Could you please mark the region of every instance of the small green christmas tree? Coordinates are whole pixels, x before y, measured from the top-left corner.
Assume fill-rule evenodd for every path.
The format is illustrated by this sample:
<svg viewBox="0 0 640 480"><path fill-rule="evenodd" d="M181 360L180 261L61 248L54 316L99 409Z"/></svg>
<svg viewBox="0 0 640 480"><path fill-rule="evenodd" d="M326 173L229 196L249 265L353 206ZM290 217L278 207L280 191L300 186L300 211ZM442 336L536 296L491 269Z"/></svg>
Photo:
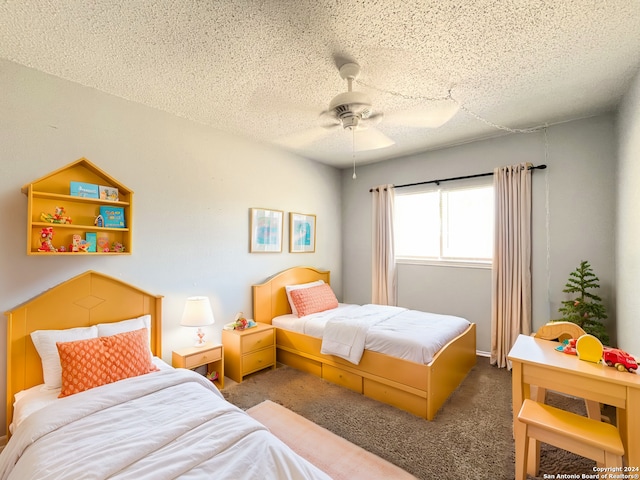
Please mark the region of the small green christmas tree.
<svg viewBox="0 0 640 480"><path fill-rule="evenodd" d="M562 301L563 307L559 308L559 312L563 314L561 321L569 321L578 325L587 333L597 337L604 345L608 344L609 338L604 325L601 320L608 318L605 309L601 302L603 300L598 296L587 291L588 289L599 288L598 278L592 271L590 264L586 261L581 261L580 265L576 270L571 273L563 293L577 293L578 295L575 299L571 300Z"/></svg>

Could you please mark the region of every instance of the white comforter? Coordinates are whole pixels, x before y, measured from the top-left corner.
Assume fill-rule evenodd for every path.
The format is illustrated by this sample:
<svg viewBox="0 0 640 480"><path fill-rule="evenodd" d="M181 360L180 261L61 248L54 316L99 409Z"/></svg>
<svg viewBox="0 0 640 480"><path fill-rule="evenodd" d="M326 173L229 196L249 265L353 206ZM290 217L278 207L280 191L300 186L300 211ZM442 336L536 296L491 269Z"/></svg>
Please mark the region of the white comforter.
<svg viewBox="0 0 640 480"><path fill-rule="evenodd" d="M296 454L263 426L241 410L226 401L213 385L201 376L188 370L176 369L156 372L107 385L61 399L29 416L17 429L0 456L0 479L32 479L171 479L175 478L258 479L269 478L296 479L330 479L327 475Z"/></svg>
<svg viewBox="0 0 640 480"><path fill-rule="evenodd" d="M358 365L365 348L366 349L423 364L429 364L440 349L467 329L471 323L462 317L424 312L389 306L340 304L338 308L316 313L299 318L294 315L287 315L274 318L272 322L276 327L294 331L323 339L321 352L338 356Z"/></svg>

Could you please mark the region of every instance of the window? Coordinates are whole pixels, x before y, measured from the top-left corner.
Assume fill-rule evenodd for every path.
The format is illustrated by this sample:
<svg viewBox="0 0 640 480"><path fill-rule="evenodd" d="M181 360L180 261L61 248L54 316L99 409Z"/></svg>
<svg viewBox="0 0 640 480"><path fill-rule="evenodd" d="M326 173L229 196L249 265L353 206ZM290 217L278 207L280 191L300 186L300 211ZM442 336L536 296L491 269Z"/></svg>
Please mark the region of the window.
<svg viewBox="0 0 640 480"><path fill-rule="evenodd" d="M396 258L400 260L425 261L491 263L493 255L494 213L494 204L493 185L458 188L439 188L435 190L409 193L405 194L396 193L394 218Z"/></svg>

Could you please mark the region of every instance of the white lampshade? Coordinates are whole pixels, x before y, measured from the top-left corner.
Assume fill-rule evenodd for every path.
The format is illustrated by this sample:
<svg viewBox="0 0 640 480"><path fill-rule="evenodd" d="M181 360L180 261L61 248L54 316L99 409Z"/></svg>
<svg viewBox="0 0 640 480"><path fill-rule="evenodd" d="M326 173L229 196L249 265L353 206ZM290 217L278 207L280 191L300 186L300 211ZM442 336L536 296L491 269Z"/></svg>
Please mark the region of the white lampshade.
<svg viewBox="0 0 640 480"><path fill-rule="evenodd" d="M205 326L214 324L214 318L210 302L208 297L200 296L187 298L181 321L181 326L198 327ZM204 338L204 334L200 328L198 328L196 346L203 346L205 343Z"/></svg>

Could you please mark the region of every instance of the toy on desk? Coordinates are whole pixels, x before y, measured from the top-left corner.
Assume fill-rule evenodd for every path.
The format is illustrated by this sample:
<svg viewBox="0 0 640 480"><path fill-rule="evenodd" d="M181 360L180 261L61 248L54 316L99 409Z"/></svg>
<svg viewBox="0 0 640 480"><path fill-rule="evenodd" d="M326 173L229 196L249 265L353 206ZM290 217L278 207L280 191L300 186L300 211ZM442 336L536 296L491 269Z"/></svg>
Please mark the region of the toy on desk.
<svg viewBox="0 0 640 480"><path fill-rule="evenodd" d="M627 371L634 374L638 368L638 364L634 357L622 350L616 348L604 347L603 356L604 361L608 366L613 367L622 372Z"/></svg>
<svg viewBox="0 0 640 480"><path fill-rule="evenodd" d="M603 347L600 341L595 337L589 334L585 334L576 339L575 338L564 340L560 346L556 347L556 350L571 355L577 355L582 360L597 363L602 360L602 355Z"/></svg>
<svg viewBox="0 0 640 480"><path fill-rule="evenodd" d="M598 363L602 360L603 346L599 339L594 336L589 334L586 334L579 337L576 342L576 350L578 358L581 360Z"/></svg>
<svg viewBox="0 0 640 480"><path fill-rule="evenodd" d="M602 346L598 339L590 335L584 335L577 339L572 339L564 340L560 346L556 347L557 351L573 355L577 355L582 360L598 363L602 362L608 366L613 367L622 372L636 373L638 369L638 364L635 358L623 350L606 346ZM592 340L595 339L597 343ZM585 339L581 340L584 336Z"/></svg>
<svg viewBox="0 0 640 480"><path fill-rule="evenodd" d="M65 211L64 207L56 206L54 214L48 213L41 213L41 220L45 222L57 224L71 224L71 218L64 215Z"/></svg>
<svg viewBox="0 0 640 480"><path fill-rule="evenodd" d="M556 347L556 350L566 354L575 355L577 354L576 349L576 343L577 339L573 338L572 339L568 339L563 341L560 346Z"/></svg>
<svg viewBox="0 0 640 480"><path fill-rule="evenodd" d="M57 252L58 250L54 247L52 243L52 239L54 234L53 227L48 227L41 229L40 237L41 241L41 246L37 251L44 252Z"/></svg>

